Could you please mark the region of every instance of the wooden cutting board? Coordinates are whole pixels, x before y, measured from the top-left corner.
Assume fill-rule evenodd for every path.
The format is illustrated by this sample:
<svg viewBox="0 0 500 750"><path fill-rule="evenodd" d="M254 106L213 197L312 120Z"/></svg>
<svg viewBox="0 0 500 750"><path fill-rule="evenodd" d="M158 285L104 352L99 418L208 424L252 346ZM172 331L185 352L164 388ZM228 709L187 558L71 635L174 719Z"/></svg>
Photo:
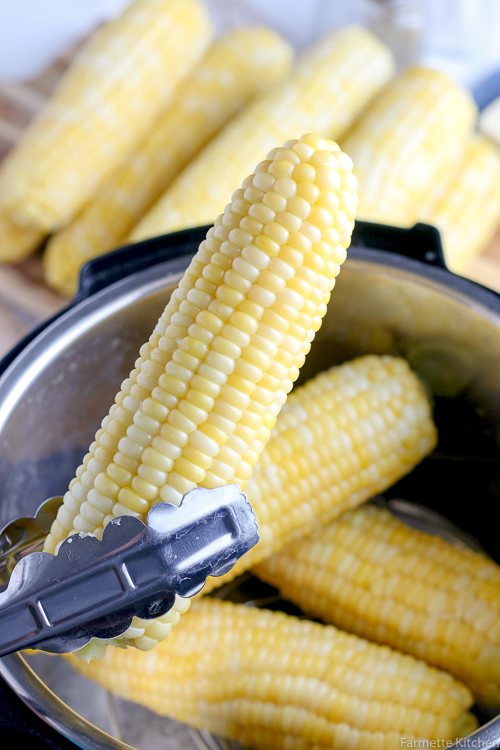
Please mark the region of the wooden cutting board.
<svg viewBox="0 0 500 750"><path fill-rule="evenodd" d="M65 306L69 302L44 285L40 254L16 266L7 266L0 264L0 357L6 352L21 338L42 321L50 317ZM76 49L72 49L61 59L37 78L22 85L14 85L0 82L0 162L19 137L23 129L42 105L53 89L74 55ZM476 259L469 269L470 277L482 284L500 292L500 230L482 256Z"/></svg>

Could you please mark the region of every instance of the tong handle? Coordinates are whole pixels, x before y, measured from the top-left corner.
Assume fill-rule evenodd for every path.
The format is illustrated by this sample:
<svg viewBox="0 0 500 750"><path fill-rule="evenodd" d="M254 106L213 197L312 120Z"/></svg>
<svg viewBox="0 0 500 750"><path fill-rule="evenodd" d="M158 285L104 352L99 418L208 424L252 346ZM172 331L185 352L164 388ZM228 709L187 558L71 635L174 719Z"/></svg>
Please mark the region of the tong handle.
<svg viewBox="0 0 500 750"><path fill-rule="evenodd" d="M23 558L14 569L7 591L0 595L0 656L23 648L36 647L59 654L83 648L92 638L110 639L121 635L129 628L134 616L148 620L163 615L172 607L176 594L190 598L201 589L209 575L219 576L230 570L237 560L258 541L257 525L251 506L235 484L210 490L196 489L187 493L179 507L164 503L154 506L149 513L147 526L135 517L123 516L112 520L106 527L101 541L88 534L76 534L65 540L56 556L43 552L36 552Z"/></svg>

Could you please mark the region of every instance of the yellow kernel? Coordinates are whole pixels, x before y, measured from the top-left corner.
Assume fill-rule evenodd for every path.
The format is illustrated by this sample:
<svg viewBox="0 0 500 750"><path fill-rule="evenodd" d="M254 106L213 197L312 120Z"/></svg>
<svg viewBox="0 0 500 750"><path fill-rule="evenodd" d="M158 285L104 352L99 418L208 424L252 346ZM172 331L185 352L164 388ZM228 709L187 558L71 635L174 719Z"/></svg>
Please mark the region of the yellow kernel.
<svg viewBox="0 0 500 750"><path fill-rule="evenodd" d="M287 211L293 214L299 218L303 221L308 218L311 210L311 206L309 202L303 198L297 195L287 201Z"/></svg>
<svg viewBox="0 0 500 750"><path fill-rule="evenodd" d="M333 223L333 228L341 235L348 229L349 221L345 213L338 211L333 218L334 218Z"/></svg>
<svg viewBox="0 0 500 750"><path fill-rule="evenodd" d="M183 457L190 461L195 465L205 470L205 471L209 469L212 463L212 458L207 455L207 454L191 445L187 445L183 452ZM217 448L218 451L218 445Z"/></svg>
<svg viewBox="0 0 500 750"><path fill-rule="evenodd" d="M284 288L286 284L286 281L275 273L269 270L261 272L259 279L259 284L265 289L275 294L276 294Z"/></svg>
<svg viewBox="0 0 500 750"><path fill-rule="evenodd" d="M300 232L296 232L290 233L287 244L293 249L298 251L304 255L312 249L312 243L302 231ZM306 223L305 221L302 226Z"/></svg>
<svg viewBox="0 0 500 750"><path fill-rule="evenodd" d="M248 201L251 204L258 202L262 199L263 191L259 189L252 186L250 186L245 189L244 195L244 199ZM249 179L253 180L253 176Z"/></svg>
<svg viewBox="0 0 500 750"><path fill-rule="evenodd" d="M146 513L149 509L149 504L145 499L141 497L129 487L126 487L121 489L118 496L119 504L132 511L135 513L142 514Z"/></svg>
<svg viewBox="0 0 500 750"><path fill-rule="evenodd" d="M253 236L248 232L240 228L236 228L230 231L230 239L237 247L241 249L253 241Z"/></svg>
<svg viewBox="0 0 500 750"><path fill-rule="evenodd" d="M213 349L208 354L206 358L206 363L213 368L226 376L230 374L234 371L234 360L233 358ZM239 352L239 348L223 339L222 341L226 343L227 347L232 347Z"/></svg>
<svg viewBox="0 0 500 750"><path fill-rule="evenodd" d="M163 502L167 502L177 506L181 505L183 494L170 485L166 483L160 490L160 497Z"/></svg>
<svg viewBox="0 0 500 750"><path fill-rule="evenodd" d="M278 223L284 227L288 232L291 232L300 230L302 220L292 213L286 212L278 213L276 218Z"/></svg>
<svg viewBox="0 0 500 750"><path fill-rule="evenodd" d="M275 178L268 171L256 174L253 179L253 186L264 192L268 192L272 189L275 182Z"/></svg>
<svg viewBox="0 0 500 750"><path fill-rule="evenodd" d="M193 404L186 400L182 400L179 404L178 408L181 413L185 416L192 422L198 426L202 424L206 421L207 417L207 412L204 410L199 408Z"/></svg>
<svg viewBox="0 0 500 750"><path fill-rule="evenodd" d="M211 312L207 310L199 312L196 318L196 322L201 326L205 328L213 334L219 333L223 325L223 321Z"/></svg>
<svg viewBox="0 0 500 750"><path fill-rule="evenodd" d="M314 224L321 232L325 231L331 227L333 223L333 218L331 213L325 209L315 204L311 209L311 211L309 219L310 223Z"/></svg>
<svg viewBox="0 0 500 750"><path fill-rule="evenodd" d="M252 383L257 383L261 379L262 375L262 371L255 367L245 359L240 358L235 364L235 373L239 375L246 380Z"/></svg>
<svg viewBox="0 0 500 750"><path fill-rule="evenodd" d="M257 166L255 170L255 174L263 173L267 172L272 162L272 160L268 159L261 161Z"/></svg>
<svg viewBox="0 0 500 750"><path fill-rule="evenodd" d="M304 221L302 225L300 233L305 237L313 244L318 241L322 239L322 231L309 221Z"/></svg>
<svg viewBox="0 0 500 750"><path fill-rule="evenodd" d="M324 166L327 166L336 170L338 169L337 161L334 156L330 151L324 150L319 150L314 153L310 159L309 162L316 168Z"/></svg>
<svg viewBox="0 0 500 750"><path fill-rule="evenodd" d="M139 497L145 500L149 503L157 497L158 493L158 486L149 482L139 475L136 475L132 481L131 486L138 496ZM136 510L136 507L131 509ZM121 497L118 498L122 501Z"/></svg>
<svg viewBox="0 0 500 750"><path fill-rule="evenodd" d="M199 373L197 373L193 378L191 382L191 389L200 391L203 394L213 399L218 397L220 390L220 385L214 382L208 378Z"/></svg>
<svg viewBox="0 0 500 750"><path fill-rule="evenodd" d="M236 291L233 287L225 285L218 286L216 294L218 300L224 305L228 308L235 309L241 302L244 298L244 293ZM213 310L213 303L212 308Z"/></svg>
<svg viewBox="0 0 500 750"><path fill-rule="evenodd" d="M294 168L294 164L289 161L284 159L274 161L269 168L269 172L277 179L284 178L288 178L292 176Z"/></svg>
<svg viewBox="0 0 500 750"><path fill-rule="evenodd" d="M275 214L276 213L286 210L286 204L287 202L285 197L279 193L275 191L271 191L265 194L264 193L262 200L264 205L263 207ZM272 221L275 217L273 215L273 219L269 218L268 221ZM268 223L267 221L262 223Z"/></svg>
<svg viewBox="0 0 500 750"><path fill-rule="evenodd" d="M285 245L288 239L289 233L285 227L281 224L277 222L271 222L264 226L263 233L264 235L270 238L279 245Z"/></svg>
<svg viewBox="0 0 500 750"><path fill-rule="evenodd" d="M204 432L201 428L189 436L189 445L198 450L200 453L212 458L218 453L220 447L218 442ZM204 428L211 426L209 425L204 425Z"/></svg>
<svg viewBox="0 0 500 750"><path fill-rule="evenodd" d="M302 163L294 168L293 174L293 178L297 183L304 182L309 182L314 183L316 179L316 171L314 167L306 163Z"/></svg>
<svg viewBox="0 0 500 750"><path fill-rule="evenodd" d="M120 488L118 484L111 479L106 473L101 473L96 476L94 483L94 488L107 497L112 498L116 498L118 494Z"/></svg>
<svg viewBox="0 0 500 750"><path fill-rule="evenodd" d="M188 440L188 434L172 425L173 424L168 424L163 425L160 434L163 439L168 443L170 443L174 446L183 447L187 444Z"/></svg>
<svg viewBox="0 0 500 750"><path fill-rule="evenodd" d="M293 248L289 245L284 245L279 254L279 258L285 263L294 269L299 268L303 264L304 260L304 254L298 250Z"/></svg>
<svg viewBox="0 0 500 750"><path fill-rule="evenodd" d="M158 488L162 486L167 480L167 472L156 469L143 462L138 468L138 476L140 477L150 484L155 486ZM134 485L132 485L136 492L138 488ZM157 491L155 495L152 499L158 494Z"/></svg>
<svg viewBox="0 0 500 750"><path fill-rule="evenodd" d="M316 183L319 187L335 191L341 187L341 179L337 171L329 167L319 167L317 170Z"/></svg>
<svg viewBox="0 0 500 750"><path fill-rule="evenodd" d="M265 205L266 201L264 195L263 200L265 202L254 204L249 208L249 215L255 219L259 223L263 225L275 219L275 212L272 208L267 205ZM269 193L268 195L275 195L275 193Z"/></svg>
<svg viewBox="0 0 500 750"><path fill-rule="evenodd" d="M304 304L304 300L302 296L298 294L291 289L285 288L279 295L279 300L290 307L298 311L302 308Z"/></svg>
<svg viewBox="0 0 500 750"><path fill-rule="evenodd" d="M187 492L196 487L196 483L192 481L175 471L170 473L168 481L168 485L172 487L180 493L180 494L185 495Z"/></svg>
<svg viewBox="0 0 500 750"><path fill-rule="evenodd" d="M269 236L262 234L255 238L254 245L266 253L270 258L274 257L279 254L280 248L280 244ZM270 224L266 225L266 227L275 224L275 222L271 222Z"/></svg>
<svg viewBox="0 0 500 750"><path fill-rule="evenodd" d="M254 301L263 308L270 307L274 303L276 299L276 295L259 285L255 284L250 291L248 296L250 300Z"/></svg>
<svg viewBox="0 0 500 750"><path fill-rule="evenodd" d="M130 483L132 476L132 474L124 468L114 463L110 463L107 468L107 472L111 479L121 486L124 486Z"/></svg>
<svg viewBox="0 0 500 750"><path fill-rule="evenodd" d="M243 249L242 253L242 257L255 267L260 270L264 270L268 265L270 261L270 257L264 250L259 248L254 245L248 245Z"/></svg>
<svg viewBox="0 0 500 750"><path fill-rule="evenodd" d="M235 270L233 265L233 269L227 271L224 277L224 281L226 285L239 292L246 294L251 286L251 282L247 279L242 276ZM241 258L237 258L235 262L239 260L243 262L248 262Z"/></svg>
<svg viewBox="0 0 500 750"><path fill-rule="evenodd" d="M348 155L341 151L334 154L336 158L339 170L343 170L348 172L352 172L353 164L352 159Z"/></svg>
<svg viewBox="0 0 500 750"><path fill-rule="evenodd" d="M300 163L300 158L298 154L291 148L282 148L276 150L275 159L280 160L284 159L290 162L294 165Z"/></svg>
<svg viewBox="0 0 500 750"><path fill-rule="evenodd" d="M227 380L227 375L218 368L212 366L207 362L203 362L199 369L199 374L205 377L210 380L215 384L221 387Z"/></svg>
<svg viewBox="0 0 500 750"><path fill-rule="evenodd" d="M168 373L166 373L160 377L158 382L160 387L169 394L171 394L179 398L183 396L187 390L188 386L186 382Z"/></svg>
<svg viewBox="0 0 500 750"><path fill-rule="evenodd" d="M297 154L302 162L307 163L314 152L314 148L307 144L301 141L300 141L292 148Z"/></svg>
<svg viewBox="0 0 500 750"><path fill-rule="evenodd" d="M195 484L198 484L202 482L205 476L205 470L199 466L196 465L183 456L175 462L175 471L177 472L186 479ZM172 475L172 473L169 478L169 482Z"/></svg>
<svg viewBox="0 0 500 750"><path fill-rule="evenodd" d="M196 430L196 426L194 422L193 422L182 414L178 409L173 409L168 416L168 423L171 427L175 427L182 432L190 433ZM162 427L162 437L165 437L164 433ZM166 428L166 425L162 426Z"/></svg>
<svg viewBox="0 0 500 750"><path fill-rule="evenodd" d="M357 189L358 185L357 180L355 176L352 172L348 171L341 171L341 184L343 189L349 193L354 193Z"/></svg>
<svg viewBox="0 0 500 750"><path fill-rule="evenodd" d="M254 236L258 235L262 231L263 223L259 221L255 218L251 216L248 216L240 221L240 227L251 235ZM262 205L261 203L257 205Z"/></svg>
<svg viewBox="0 0 500 750"><path fill-rule="evenodd" d="M239 311L235 311L231 316L229 320L230 324L241 331L250 336L257 332L258 326L258 321L254 318L244 312Z"/></svg>
<svg viewBox="0 0 500 750"><path fill-rule="evenodd" d="M296 195L297 191L297 186L295 178L293 179L286 177L284 177L277 180L274 186L274 191L281 195L285 198L288 199ZM297 168L299 167L295 167L294 172Z"/></svg>
<svg viewBox="0 0 500 750"><path fill-rule="evenodd" d="M320 191L318 187L314 184L309 182L302 182L297 185L297 196L301 198L311 205L315 203L319 195Z"/></svg>

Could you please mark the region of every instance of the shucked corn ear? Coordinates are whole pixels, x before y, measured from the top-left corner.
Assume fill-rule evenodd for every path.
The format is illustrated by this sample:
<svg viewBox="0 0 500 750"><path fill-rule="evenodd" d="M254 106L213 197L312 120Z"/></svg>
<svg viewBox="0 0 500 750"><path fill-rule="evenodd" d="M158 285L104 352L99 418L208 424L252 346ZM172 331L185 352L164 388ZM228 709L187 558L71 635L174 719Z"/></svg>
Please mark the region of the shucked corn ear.
<svg viewBox="0 0 500 750"><path fill-rule="evenodd" d="M442 193L421 207L420 217L422 221L436 226L441 233L446 262L452 271L459 273L465 273L469 262L486 248L500 222L500 152L497 146L483 136L474 136L469 142L459 166L450 176L443 187Z"/></svg>
<svg viewBox="0 0 500 750"><path fill-rule="evenodd" d="M460 162L476 115L475 105L465 90L441 73L417 65L409 68L388 86L342 142L343 147L353 157L359 181L359 217L366 220L404 226L412 225L418 219L420 206L429 192L444 173L454 170Z"/></svg>
<svg viewBox="0 0 500 750"><path fill-rule="evenodd" d="M49 242L44 258L45 276L48 284L70 296L75 293L79 270L86 261L118 246L177 174L199 150L251 97L275 83L288 71L292 55L290 45L269 29L248 27L231 31L215 43L193 75L181 85L173 103L138 149L117 168L102 184L96 195L68 227L64 229Z"/></svg>
<svg viewBox="0 0 500 750"><path fill-rule="evenodd" d="M154 502L165 501L179 504L184 494L195 486L214 487L233 482L243 488L266 442L324 316L331 291L350 240L357 201L351 160L332 142L311 134L274 149L244 182L206 237L166 308L128 379L124 383L72 483L46 542L46 550L54 552L57 544L75 530L101 535L104 525L116 515L131 514L143 519ZM133 624L123 639L143 649L151 648L170 631L171 623L154 622ZM187 605L178 599L178 610ZM221 172L212 175L215 183Z"/></svg>
<svg viewBox="0 0 500 750"><path fill-rule="evenodd" d="M246 746L263 750L319 750L324 747L339 750L398 750L404 746L401 739L453 741L476 728L476 719L467 711L473 701L469 691L450 676L412 658L326 626L282 614L205 598L193 605L189 616L169 639L148 655L132 650L111 649L102 660L88 664L71 659L73 666L84 676L95 680L111 692L145 706L158 713L242 742Z"/></svg>
<svg viewBox="0 0 500 750"><path fill-rule="evenodd" d="M294 544L262 563L257 569L258 576L280 589L281 596L297 604L307 613L362 636L409 653L449 672L469 686L478 701L500 705L500 567L480 554L451 544L439 538L408 526L387 511L370 505L349 513L308 539Z"/></svg>
<svg viewBox="0 0 500 750"><path fill-rule="evenodd" d="M347 27L326 37L301 59L293 72L282 84L250 105L217 136L182 172L131 234L131 240L138 240L187 227L211 223L224 206L228 194L251 170L261 154L287 138L289 134L316 131L335 139L343 133L372 98L389 80L393 72L393 62L389 51L367 31L356 27ZM217 180L212 179L215 169L218 174Z"/></svg>
<svg viewBox="0 0 500 750"><path fill-rule="evenodd" d="M22 261L32 253L41 243L44 238L44 233L35 228L22 226L13 221L8 214L0 209L0 262L10 263Z"/></svg>
<svg viewBox="0 0 500 750"><path fill-rule="evenodd" d="M91 196L104 176L121 161L149 130L171 96L177 83L188 74L204 52L211 38L211 26L203 3L198 0L136 0L124 11L123 15L98 31L67 73L53 97L24 133L0 170L0 205L17 222L48 232L68 222Z"/></svg>
<svg viewBox="0 0 500 750"><path fill-rule="evenodd" d="M261 561L293 540L298 539L387 488L413 469L436 445L436 432L429 403L421 383L404 360L395 357L368 355L330 369L293 391L280 415L273 433L247 486L246 493L258 518L260 542L240 560L229 574L220 578L209 578L204 592L227 581Z"/></svg>

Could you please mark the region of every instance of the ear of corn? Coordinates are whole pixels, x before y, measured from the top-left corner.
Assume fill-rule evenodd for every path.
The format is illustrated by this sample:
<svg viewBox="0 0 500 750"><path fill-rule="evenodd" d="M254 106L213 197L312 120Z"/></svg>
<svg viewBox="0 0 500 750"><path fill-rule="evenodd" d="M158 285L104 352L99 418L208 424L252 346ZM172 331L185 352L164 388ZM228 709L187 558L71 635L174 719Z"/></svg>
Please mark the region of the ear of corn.
<svg viewBox="0 0 500 750"><path fill-rule="evenodd" d="M436 226L441 233L446 262L450 269L457 273L465 273L469 262L487 246L500 222L500 152L497 146L483 136L474 136L469 142L459 166L444 183L441 190L421 207L420 216L421 220Z"/></svg>
<svg viewBox="0 0 500 750"><path fill-rule="evenodd" d="M131 240L138 240L187 227L211 223L224 206L227 194L238 184L253 167L259 157L276 143L285 140L290 134L314 131L336 138L345 131L376 93L387 83L393 72L393 62L388 50L367 31L356 27L347 27L324 39L300 60L295 70L287 80L247 108L219 134L179 176L131 234ZM216 182L212 177L215 169L219 171Z"/></svg>
<svg viewBox="0 0 500 750"><path fill-rule="evenodd" d="M188 617L170 638L148 655L132 650L110 649L102 660L88 664L71 659L73 666L84 676L95 680L115 694L143 705L156 712L240 741L249 747L265 750L319 750L324 747L339 750L361 750L365 748L396 750L404 746L401 738L449 741L475 729L477 722L467 710L473 701L468 689L448 675L412 658L326 626L278 613L206 598L194 604Z"/></svg>
<svg viewBox="0 0 500 750"><path fill-rule="evenodd" d="M102 535L103 526L116 515L131 514L144 520L151 505L163 501L179 504L184 494L196 486L213 487L233 482L243 488L268 438L322 319L352 231L356 204L351 160L334 143L310 134L272 151L243 184L207 236L171 298L148 344L143 347L134 371L125 382L68 491L46 543L46 550L54 552L57 544L75 530ZM171 625L154 622L132 626L123 639L145 649L152 648L168 631Z"/></svg>
<svg viewBox="0 0 500 750"><path fill-rule="evenodd" d="M448 543L441 539L408 526L383 509L372 506L365 506L345 516L307 539L294 544L262 563L256 570L259 577L279 588L281 595L300 606L307 613L362 636L411 654L448 671L467 685L479 701L500 705L500 567L480 554Z"/></svg>
<svg viewBox="0 0 500 750"><path fill-rule="evenodd" d="M67 223L90 197L104 176L113 169L147 132L172 95L176 84L187 75L203 54L211 38L211 28L204 5L198 0L135 0L121 16L98 31L67 73L54 96L24 133L0 170L0 204L16 222L48 232Z"/></svg>
<svg viewBox="0 0 500 750"><path fill-rule="evenodd" d="M291 47L280 37L269 29L248 27L232 31L215 43L194 74L182 84L172 105L138 149L115 170L101 186L97 194L72 223L49 242L44 258L45 276L48 283L59 291L71 296L76 290L79 269L86 261L118 246L177 174L199 150L251 97L275 83L288 71L292 55Z"/></svg>
<svg viewBox="0 0 500 750"><path fill-rule="evenodd" d="M436 182L441 180L443 174L453 171L460 163L476 114L476 108L466 91L442 74L421 66L412 66L391 83L342 142L343 146L352 157L355 164L359 182L359 217L366 220L403 226L413 225L418 219L420 206Z"/></svg>
<svg viewBox="0 0 500 750"><path fill-rule="evenodd" d="M436 432L429 403L421 383L404 360L388 356L368 355L323 372L292 393L281 413L273 433L247 486L246 493L258 518L260 542L239 560L233 570L221 578L210 578L203 592L222 584L265 559L288 543L302 537L387 488L415 467L436 445Z"/></svg>
<svg viewBox="0 0 500 750"><path fill-rule="evenodd" d="M9 263L22 261L27 257L40 245L44 238L44 233L37 229L19 225L13 221L8 214L0 209L0 262Z"/></svg>

